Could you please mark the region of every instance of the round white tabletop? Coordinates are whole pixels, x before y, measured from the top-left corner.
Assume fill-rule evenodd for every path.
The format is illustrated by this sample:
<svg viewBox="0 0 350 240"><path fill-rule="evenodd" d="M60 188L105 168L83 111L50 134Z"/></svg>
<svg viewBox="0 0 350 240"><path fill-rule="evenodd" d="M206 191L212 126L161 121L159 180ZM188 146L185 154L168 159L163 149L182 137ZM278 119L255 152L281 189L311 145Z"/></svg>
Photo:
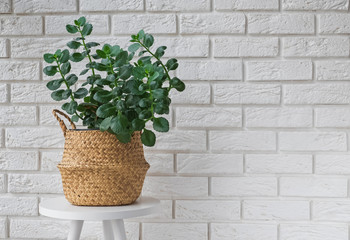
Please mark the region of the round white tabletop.
<svg viewBox="0 0 350 240"><path fill-rule="evenodd" d="M136 217L156 213L159 209L160 205L160 201L156 199L149 197L141 197L135 202L133 204L120 206L75 206L71 204L63 197L54 198L45 200L39 205L39 211L42 215L54 218L72 220L106 220L123 219Z"/></svg>

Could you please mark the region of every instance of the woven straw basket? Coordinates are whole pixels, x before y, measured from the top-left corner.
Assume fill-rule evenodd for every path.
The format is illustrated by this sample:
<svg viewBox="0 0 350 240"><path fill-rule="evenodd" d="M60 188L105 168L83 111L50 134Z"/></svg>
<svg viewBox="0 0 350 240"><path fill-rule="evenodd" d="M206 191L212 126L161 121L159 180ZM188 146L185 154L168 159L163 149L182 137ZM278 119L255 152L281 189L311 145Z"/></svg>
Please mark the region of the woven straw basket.
<svg viewBox="0 0 350 240"><path fill-rule="evenodd" d="M119 142L114 134L97 130L76 130L75 124L71 121L67 115L58 110L53 110L53 114L59 122L65 137L65 141L63 159L58 165L62 178L64 194L68 201L74 205L95 206L125 205L133 203L140 195L146 173L150 166L146 161L144 157L143 146L140 139L140 132L135 132L130 142L126 144ZM62 119L57 114L64 116L71 124L72 130L68 130Z"/></svg>

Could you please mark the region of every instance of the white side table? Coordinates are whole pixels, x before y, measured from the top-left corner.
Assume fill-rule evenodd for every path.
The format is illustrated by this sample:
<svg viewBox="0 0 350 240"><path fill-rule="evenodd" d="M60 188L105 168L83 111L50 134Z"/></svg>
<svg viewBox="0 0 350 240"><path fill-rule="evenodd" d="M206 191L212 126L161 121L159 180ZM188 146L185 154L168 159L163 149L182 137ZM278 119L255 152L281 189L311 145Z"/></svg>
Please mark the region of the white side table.
<svg viewBox="0 0 350 240"><path fill-rule="evenodd" d="M39 206L39 211L42 215L54 218L71 220L70 230L67 240L79 240L83 224L85 220L103 220L103 229L105 240L126 240L126 236L123 219L136 217L156 213L159 209L160 201L156 199L148 197L141 197L134 203L130 205L120 206L76 206L72 205L63 197L44 200Z"/></svg>

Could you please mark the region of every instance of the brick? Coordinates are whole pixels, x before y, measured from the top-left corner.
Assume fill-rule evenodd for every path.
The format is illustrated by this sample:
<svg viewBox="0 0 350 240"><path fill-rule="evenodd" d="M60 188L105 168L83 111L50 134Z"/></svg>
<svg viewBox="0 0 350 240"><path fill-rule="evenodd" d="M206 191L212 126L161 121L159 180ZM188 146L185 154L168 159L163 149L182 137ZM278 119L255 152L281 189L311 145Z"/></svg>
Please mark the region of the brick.
<svg viewBox="0 0 350 240"><path fill-rule="evenodd" d="M54 117L52 113L53 110L56 109L61 109L61 106L57 105L44 105L39 107L40 119L40 125L55 126L57 126L58 122L57 121Z"/></svg>
<svg viewBox="0 0 350 240"><path fill-rule="evenodd" d="M214 103L217 104L280 104L280 98L281 90L279 85L273 84L214 84L213 88L214 96Z"/></svg>
<svg viewBox="0 0 350 240"><path fill-rule="evenodd" d="M56 152L58 151L52 152L45 151L41 153L41 170L44 171L56 171L57 173L58 169L57 166L60 161L62 160L63 152L63 151Z"/></svg>
<svg viewBox="0 0 350 240"><path fill-rule="evenodd" d="M11 0L2 0L0 3L0 13L10 13L11 11Z"/></svg>
<svg viewBox="0 0 350 240"><path fill-rule="evenodd" d="M341 108L316 108L315 110L316 120L316 124L315 122L316 127L331 127L335 128L338 127L345 128L350 127L350 118L349 120L350 114L350 110L347 108L343 107Z"/></svg>
<svg viewBox="0 0 350 240"><path fill-rule="evenodd" d="M217 57L273 57L278 55L279 49L279 45L278 38L273 37L269 38L237 37L217 37L213 39L214 47L213 45L214 51L214 56Z"/></svg>
<svg viewBox="0 0 350 240"><path fill-rule="evenodd" d="M213 177L211 185L212 189L212 195L218 197L231 197L252 196L277 196L277 179L273 177Z"/></svg>
<svg viewBox="0 0 350 240"><path fill-rule="evenodd" d="M178 71L179 78L186 80L242 80L242 62L238 61L219 61L221 62L215 61L182 61L178 64L181 66ZM193 70L196 69L196 71Z"/></svg>
<svg viewBox="0 0 350 240"><path fill-rule="evenodd" d="M63 136L62 131L58 126L55 128L50 128L46 127L34 128L23 127L15 128L10 128L6 129L6 134L5 138L6 143L6 147L41 148L63 148L64 140Z"/></svg>
<svg viewBox="0 0 350 240"><path fill-rule="evenodd" d="M180 239L202 240L206 240L208 237L207 224L203 223L143 223L142 228L142 240L149 240Z"/></svg>
<svg viewBox="0 0 350 240"><path fill-rule="evenodd" d="M284 89L284 96L283 96L285 104L350 104L350 84L328 84L324 83L322 84L302 84L286 85Z"/></svg>
<svg viewBox="0 0 350 240"><path fill-rule="evenodd" d="M314 15L307 13L283 13L279 14L273 13L252 13L247 15L248 19L248 33L253 34L312 34L315 32L314 27Z"/></svg>
<svg viewBox="0 0 350 240"><path fill-rule="evenodd" d="M209 11L210 9L210 2L207 0L195 0L191 1L181 0L176 1L166 0L167 1L161 0L148 0L146 3L146 7L148 11L175 11L179 12L192 11Z"/></svg>
<svg viewBox="0 0 350 240"><path fill-rule="evenodd" d="M8 102L7 101L7 94L8 96L7 89L7 85L5 84L0 84L0 103Z"/></svg>
<svg viewBox="0 0 350 240"><path fill-rule="evenodd" d="M199 84L195 83L195 84L190 83L186 83L186 90L182 92L180 92L173 90L170 93L170 98L172 99L172 103L179 104L208 104L210 103L210 99L211 93L209 84ZM1 86L0 84L0 88L1 90Z"/></svg>
<svg viewBox="0 0 350 240"><path fill-rule="evenodd" d="M78 19L79 18L75 15L64 16L62 15L55 15L51 16L46 16L45 19L45 34L50 35L62 35L62 34L72 36L67 31L65 27L68 24L73 24L74 20ZM91 23L93 25L93 29L92 33L93 35L100 34L109 34L109 24L108 15L85 15L87 22Z"/></svg>
<svg viewBox="0 0 350 240"><path fill-rule="evenodd" d="M280 240L297 240L301 239L316 240L335 240L333 239L342 240L348 240L348 229L347 225L343 224L317 224L319 225L313 224L302 224L280 224Z"/></svg>
<svg viewBox="0 0 350 240"><path fill-rule="evenodd" d="M1 16L0 19L1 26L0 31L0 35L41 35L42 33L42 17L40 16L19 16L21 17L15 16Z"/></svg>
<svg viewBox="0 0 350 240"><path fill-rule="evenodd" d="M148 215L135 218L137 220L149 219L156 220L162 219L163 220L170 220L174 217L172 217L173 213L173 207L172 200L160 200L160 210L156 213ZM138 236L137 239L138 240L139 240Z"/></svg>
<svg viewBox="0 0 350 240"><path fill-rule="evenodd" d="M184 14L180 15L180 34L193 34L198 33L198 34L231 33L229 34L236 33L245 33L245 17L243 13L208 13L206 14Z"/></svg>
<svg viewBox="0 0 350 240"><path fill-rule="evenodd" d="M312 61L249 61L246 63L247 75L247 80L269 80L267 81L276 80L312 80Z"/></svg>
<svg viewBox="0 0 350 240"><path fill-rule="evenodd" d="M196 200L198 201L190 200L177 200L176 202L175 215L175 219L182 220L196 220L200 219L206 221L221 221L240 220L240 201L206 200Z"/></svg>
<svg viewBox="0 0 350 240"><path fill-rule="evenodd" d="M228 0L216 0L215 3L215 10L278 10L279 6L279 2L276 0L263 0L265 1L257 0L238 0L234 1Z"/></svg>
<svg viewBox="0 0 350 240"><path fill-rule="evenodd" d="M8 46L7 42L8 43L7 39L0 39L0 58L5 58L9 57L8 54L8 49L7 44Z"/></svg>
<svg viewBox="0 0 350 240"><path fill-rule="evenodd" d="M1 211L3 215L20 216L33 216L38 215L38 201L36 197L9 197L3 196L1 197L0 198L0 203Z"/></svg>
<svg viewBox="0 0 350 240"><path fill-rule="evenodd" d="M150 15L140 14L124 14L122 15L114 15L112 21L114 26L112 30L114 34L136 34L141 29L148 33L156 34L159 33L176 33L176 16L173 14L154 14ZM130 21L131 18L134 21Z"/></svg>
<svg viewBox="0 0 350 240"><path fill-rule="evenodd" d="M217 107L213 108L195 107L180 107L176 109L176 125L179 127L202 127L200 128L207 127L242 127L242 113L241 109L235 108L229 108Z"/></svg>
<svg viewBox="0 0 350 240"><path fill-rule="evenodd" d="M276 150L276 135L274 132L260 131L249 131L251 132L243 131L210 131L209 136L209 145L211 150L218 151L251 151L258 150L263 151Z"/></svg>
<svg viewBox="0 0 350 240"><path fill-rule="evenodd" d="M313 216L313 220L322 221L337 221L346 222L350 221L349 210L350 212L350 202L346 200L336 201L326 201L317 200L313 201L313 211L312 209Z"/></svg>
<svg viewBox="0 0 350 240"><path fill-rule="evenodd" d="M35 1L31 0L14 0L13 3L13 8L15 13L46 13L67 12L75 12L77 11L76 7L76 3L75 0L65 0L61 1L49 0L39 0Z"/></svg>
<svg viewBox="0 0 350 240"><path fill-rule="evenodd" d="M204 36L193 36L189 37L157 37L154 41L154 48L150 48L155 52L156 48L162 45L167 46L164 57L207 57L209 52L209 41L208 37ZM180 69L183 67L180 63ZM129 36L127 42L129 43Z"/></svg>
<svg viewBox="0 0 350 240"><path fill-rule="evenodd" d="M66 43L70 40L62 38L19 38L15 39L11 39L11 58L38 58L42 59L45 53L53 53L57 49L62 49L67 48Z"/></svg>
<svg viewBox="0 0 350 240"><path fill-rule="evenodd" d="M38 170L38 161L39 157L37 152L35 151L0 151L0 169L3 170Z"/></svg>
<svg viewBox="0 0 350 240"><path fill-rule="evenodd" d="M51 103L55 102L51 97L51 91L47 88L45 83L36 84L38 83L32 84L23 83L21 84L17 83L13 83L11 86L11 102L16 103Z"/></svg>
<svg viewBox="0 0 350 240"><path fill-rule="evenodd" d="M7 219L5 218L0 218L0 237L2 238L6 238L7 236Z"/></svg>
<svg viewBox="0 0 350 240"><path fill-rule="evenodd" d="M143 5L143 1L141 0L101 0L97 2L94 0L81 0L80 3L80 10L83 11L90 11L88 12L95 11L105 11L103 12L110 11L138 11L143 10L144 6Z"/></svg>
<svg viewBox="0 0 350 240"><path fill-rule="evenodd" d="M61 193L63 192L61 180L61 176L58 174L8 174L8 191L11 193Z"/></svg>
<svg viewBox="0 0 350 240"><path fill-rule="evenodd" d="M240 154L177 154L177 173L186 174L243 174L243 156ZM197 166L201 166L200 168Z"/></svg>
<svg viewBox="0 0 350 240"><path fill-rule="evenodd" d="M163 198L166 197L204 197L208 195L208 179L205 177L155 177L147 176L143 188L143 195L148 196L155 196Z"/></svg>
<svg viewBox="0 0 350 240"><path fill-rule="evenodd" d="M14 62L10 61L12 62L0 62L0 80L39 80L39 64L40 63L31 61L31 62L22 61L18 61Z"/></svg>
<svg viewBox="0 0 350 240"><path fill-rule="evenodd" d="M273 225L263 224L247 224L225 223L211 223L211 240L233 240L231 239L240 240L254 239L265 240L277 240L277 226Z"/></svg>
<svg viewBox="0 0 350 240"><path fill-rule="evenodd" d="M0 110L0 125L7 125L11 126L16 125L35 125L37 124L36 113L36 107L28 106L2 106Z"/></svg>
<svg viewBox="0 0 350 240"><path fill-rule="evenodd" d="M150 169L148 170L148 174L160 174L173 173L174 171L174 158L173 154L158 154L150 152L149 153L145 153L145 157L146 161L150 164Z"/></svg>
<svg viewBox="0 0 350 240"><path fill-rule="evenodd" d="M322 34L339 34L350 33L350 26L349 28L350 20L350 16L348 16L348 14L335 13L331 13L333 14L321 14L317 17L319 17L319 32Z"/></svg>
<svg viewBox="0 0 350 240"><path fill-rule="evenodd" d="M247 154L245 158L246 162L246 173L263 174L282 174L303 173L307 174L308 173L312 173L312 169L313 165L312 160L312 155L292 154Z"/></svg>
<svg viewBox="0 0 350 240"><path fill-rule="evenodd" d="M280 192L281 196L291 196L296 197L294 196L309 197L347 197L347 179L338 177L339 178L331 177L304 177L298 176L300 177L280 177Z"/></svg>
<svg viewBox="0 0 350 240"><path fill-rule="evenodd" d="M347 81L350 80L350 61L316 61L316 76L317 80L343 80Z"/></svg>
<svg viewBox="0 0 350 240"><path fill-rule="evenodd" d="M291 221L296 220L310 220L310 205L308 201L284 201L276 200L272 201L268 200L243 200L243 219L248 220L287 220Z"/></svg>
<svg viewBox="0 0 350 240"><path fill-rule="evenodd" d="M245 118L247 127L269 127L273 128L280 127L290 128L303 127L312 127L313 123L313 115L312 108L285 107L283 108L278 107L278 108L271 107L267 108L262 108L250 107L245 109Z"/></svg>
<svg viewBox="0 0 350 240"><path fill-rule="evenodd" d="M349 162L350 155L343 154L330 155L322 154L317 154L315 157L315 173L320 174L330 174L339 175L343 174L346 175L350 174L350 160Z"/></svg>
<svg viewBox="0 0 350 240"><path fill-rule="evenodd" d="M334 0L330 1L326 0L307 0L309 1L303 0L283 0L282 2L282 6L283 10L348 10L348 1L346 0Z"/></svg>
<svg viewBox="0 0 350 240"><path fill-rule="evenodd" d="M280 132L279 135L279 142L280 150L289 151L347 151L347 140L345 132Z"/></svg>
<svg viewBox="0 0 350 240"><path fill-rule="evenodd" d="M329 57L333 56L337 57L342 57L349 56L349 39L345 37L302 37L304 38L298 37L289 37L283 39L283 48L282 52L284 56L291 57Z"/></svg>
<svg viewBox="0 0 350 240"><path fill-rule="evenodd" d="M188 150L195 151L204 151L206 148L206 131L196 131L174 130L167 133L168 134L157 133L156 136L157 139L155 144L154 149L161 150L173 150L184 151Z"/></svg>
<svg viewBox="0 0 350 240"><path fill-rule="evenodd" d="M0 193L4 193L6 190L6 185L5 187L6 183L5 184L6 179L5 174L0 174Z"/></svg>

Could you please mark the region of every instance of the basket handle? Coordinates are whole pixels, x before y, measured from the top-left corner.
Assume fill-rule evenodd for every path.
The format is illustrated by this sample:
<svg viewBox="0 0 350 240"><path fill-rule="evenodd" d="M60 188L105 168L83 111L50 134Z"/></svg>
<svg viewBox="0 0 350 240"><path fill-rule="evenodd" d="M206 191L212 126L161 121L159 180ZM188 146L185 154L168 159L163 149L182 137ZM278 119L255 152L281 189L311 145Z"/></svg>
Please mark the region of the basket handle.
<svg viewBox="0 0 350 240"><path fill-rule="evenodd" d="M64 122L57 114L59 114L66 118L69 122L71 125L72 129L76 129L76 126L69 117L69 116L62 112L56 109L55 108L52 112L54 116L57 120L58 121L65 137L67 129L67 128Z"/></svg>

